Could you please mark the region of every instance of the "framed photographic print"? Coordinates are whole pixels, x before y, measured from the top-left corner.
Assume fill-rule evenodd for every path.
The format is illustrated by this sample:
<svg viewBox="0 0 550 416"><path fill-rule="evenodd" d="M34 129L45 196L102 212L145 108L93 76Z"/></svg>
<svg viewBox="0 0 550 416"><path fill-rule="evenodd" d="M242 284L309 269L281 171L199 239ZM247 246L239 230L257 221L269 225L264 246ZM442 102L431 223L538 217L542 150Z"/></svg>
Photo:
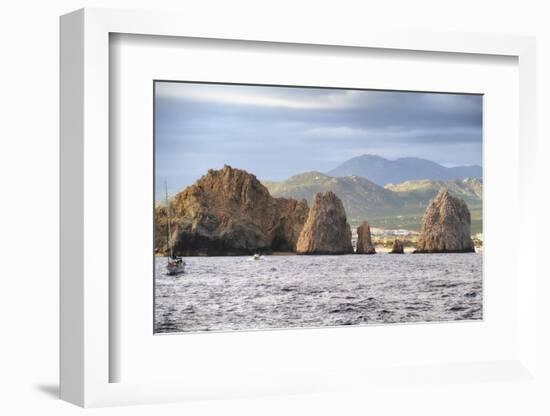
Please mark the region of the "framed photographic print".
<svg viewBox="0 0 550 416"><path fill-rule="evenodd" d="M530 379L534 369L536 269L528 246L521 241L510 251L507 219L516 217L527 241L535 220L526 213L534 203L528 179L534 165L534 41L530 38L468 34L437 34L366 31L338 34L320 31L281 30L267 23L236 33L225 23L206 28L188 16L86 9L61 17L61 241L61 398L84 407L279 394L371 389L390 383L397 389L438 380L489 381Z"/></svg>
<svg viewBox="0 0 550 416"><path fill-rule="evenodd" d="M482 266L482 95L303 87L154 81L155 107L155 333L289 328L483 319ZM414 253L414 257L382 255Z"/></svg>

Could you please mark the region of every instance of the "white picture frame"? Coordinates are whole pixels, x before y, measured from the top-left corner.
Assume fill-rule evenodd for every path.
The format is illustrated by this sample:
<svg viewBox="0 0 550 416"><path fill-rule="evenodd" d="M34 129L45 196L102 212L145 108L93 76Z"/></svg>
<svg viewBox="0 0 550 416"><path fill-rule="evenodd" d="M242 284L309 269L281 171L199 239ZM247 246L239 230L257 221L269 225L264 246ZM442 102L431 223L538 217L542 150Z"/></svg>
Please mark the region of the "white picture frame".
<svg viewBox="0 0 550 416"><path fill-rule="evenodd" d="M110 365L119 358L110 347L110 339L115 336L110 325L110 312L114 307L110 279L109 242L110 212L109 198L111 162L109 155L109 95L109 38L112 33L268 42L277 42L282 44L329 45L336 47L373 48L459 54L501 55L517 58L519 70L519 208L522 213L520 226L525 241L534 241L536 225L532 178L535 167L535 43L534 38L502 35L354 30L340 32L284 30L274 23L256 21L248 27L239 26L238 30L223 19L209 25L193 20L192 16L102 9L83 9L61 17L61 302L60 318L61 398L83 407L190 400L200 398L235 397L289 393L324 392L407 379L407 369L369 368L368 372L343 367L321 377L315 373L282 373L255 379L240 380L230 373L219 374L214 382L211 378L192 378L175 381L111 382ZM521 381L536 376L536 284L535 253L524 245L519 247L518 269L523 271L517 293L518 346L508 359L457 364L451 362L425 366L420 361L415 378L432 378L435 370L448 380L459 379L480 382L479 373Z"/></svg>

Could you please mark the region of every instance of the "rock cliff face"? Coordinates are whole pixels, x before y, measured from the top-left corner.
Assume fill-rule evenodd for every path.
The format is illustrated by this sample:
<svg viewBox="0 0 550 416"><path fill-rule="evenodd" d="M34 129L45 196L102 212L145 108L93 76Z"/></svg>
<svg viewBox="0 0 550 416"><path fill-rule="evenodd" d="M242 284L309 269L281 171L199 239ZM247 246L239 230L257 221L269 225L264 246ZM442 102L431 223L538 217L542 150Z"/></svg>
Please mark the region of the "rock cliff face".
<svg viewBox="0 0 550 416"><path fill-rule="evenodd" d="M269 234L271 239L271 247L273 251L296 251L297 243L302 230L308 217L309 210L306 199L297 200L288 198L273 198L274 202L273 215L273 226Z"/></svg>
<svg viewBox="0 0 550 416"><path fill-rule="evenodd" d="M356 253L361 254L375 254L376 252L374 247L372 244L370 229L368 222L364 221L357 229L358 241L357 239Z"/></svg>
<svg viewBox="0 0 550 416"><path fill-rule="evenodd" d="M388 253L393 254L404 254L404 249L403 245L400 240L396 239L395 239L393 243L391 251Z"/></svg>
<svg viewBox="0 0 550 416"><path fill-rule="evenodd" d="M309 209L305 200L299 201L283 198L273 198L255 176L244 171L226 166L220 170L210 170L194 184L176 195L170 205L172 233L170 237L176 255L239 255L275 251L294 251L301 231L307 218ZM156 240L159 251L166 252L166 210L159 207L156 211Z"/></svg>
<svg viewBox="0 0 550 416"><path fill-rule="evenodd" d="M158 204L155 208L155 213L154 217L155 227L154 239L155 249L156 252L164 251L166 246L168 230L167 223L167 211L166 207Z"/></svg>
<svg viewBox="0 0 550 416"><path fill-rule="evenodd" d="M443 189L438 194L429 204L424 214L421 231L416 252L421 253L462 252L476 252L470 234L470 213L466 204L462 199L452 196L447 190Z"/></svg>
<svg viewBox="0 0 550 416"><path fill-rule="evenodd" d="M300 235L296 247L297 254L342 254L353 253L353 248L351 242L351 231L342 202L334 193L329 191L324 193L318 193L314 195L313 202L309 215Z"/></svg>

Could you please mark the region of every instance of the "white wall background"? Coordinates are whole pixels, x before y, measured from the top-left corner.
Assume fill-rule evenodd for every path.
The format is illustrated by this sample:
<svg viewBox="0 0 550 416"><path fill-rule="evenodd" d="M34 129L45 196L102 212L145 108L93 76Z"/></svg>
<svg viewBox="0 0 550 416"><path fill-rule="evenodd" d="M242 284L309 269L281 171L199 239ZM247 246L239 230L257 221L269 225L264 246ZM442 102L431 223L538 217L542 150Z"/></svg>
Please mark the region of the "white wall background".
<svg viewBox="0 0 550 416"><path fill-rule="evenodd" d="M539 258L543 257L543 235L550 235L547 207L549 190L547 161L550 156L550 31L548 2L531 0L463 0L459 1L415 0L312 1L284 0L255 1L239 0L224 1L115 0L107 1L31 0L3 1L0 13L1 60L0 65L0 171L2 198L0 209L0 242L1 246L0 299L1 334L0 349L0 414L76 414L83 410L56 399L58 373L58 16L81 7L109 7L138 9L175 10L196 15L207 24L211 13L223 15L239 24L239 19L267 16L285 26L298 25L306 30L309 25L321 25L332 31L344 26L390 25L448 30L536 35L538 43L538 95L539 173L536 179L540 197ZM434 386L428 393L421 388L405 390L396 395L389 386L386 395L360 397L341 393L331 395L269 398L93 410L97 415L136 415L153 413L206 415L229 414L390 414L457 415L474 414L525 415L550 414L550 405L546 399L550 385L535 390L529 383L519 386L500 383L474 387L463 384ZM539 307L545 318L539 322L541 344L540 365L546 378L549 373L550 329L550 303L546 299L550 291L550 283L543 280L539 286ZM510 221L510 249L521 234ZM540 274L550 279L549 267L540 262Z"/></svg>

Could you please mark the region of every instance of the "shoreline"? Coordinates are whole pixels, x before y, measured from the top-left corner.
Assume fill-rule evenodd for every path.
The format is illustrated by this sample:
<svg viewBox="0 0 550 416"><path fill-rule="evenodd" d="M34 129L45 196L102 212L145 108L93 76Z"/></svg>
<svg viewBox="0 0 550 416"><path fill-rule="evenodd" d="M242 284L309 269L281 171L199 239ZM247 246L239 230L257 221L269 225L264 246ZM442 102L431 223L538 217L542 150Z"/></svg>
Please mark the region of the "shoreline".
<svg viewBox="0 0 550 416"><path fill-rule="evenodd" d="M262 253L258 253L261 257L268 256L272 256L276 257L283 256L314 256L318 255L327 256L332 256L353 255L369 257L378 254L390 254L391 251L391 247L375 246L376 254L361 254L353 252L354 253L340 254L313 254L301 255L295 252L282 252ZM226 255L198 255L186 256L188 255L177 256L183 258L190 257L194 258L199 257L250 257L255 254L244 254L234 255L228 254ZM415 247L404 247L404 254L414 254ZM469 254L467 253L442 252L440 253L415 253L418 254ZM475 247L475 253L483 253L483 247ZM168 256L156 253L155 252L154 257L159 257L163 258Z"/></svg>

